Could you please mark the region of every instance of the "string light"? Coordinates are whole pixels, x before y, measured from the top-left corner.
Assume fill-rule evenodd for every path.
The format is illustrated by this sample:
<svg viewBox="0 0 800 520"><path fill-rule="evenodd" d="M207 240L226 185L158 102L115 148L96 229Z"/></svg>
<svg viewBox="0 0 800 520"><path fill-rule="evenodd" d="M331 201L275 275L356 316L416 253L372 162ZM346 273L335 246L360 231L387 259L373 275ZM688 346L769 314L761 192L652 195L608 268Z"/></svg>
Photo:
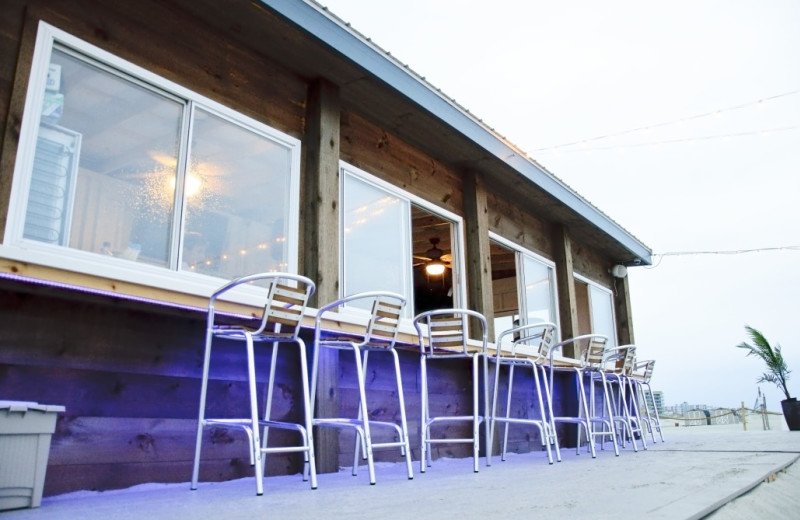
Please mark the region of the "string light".
<svg viewBox="0 0 800 520"><path fill-rule="evenodd" d="M573 150L563 150L577 145L581 145L581 150L585 149L587 143L609 139L641 132L677 124L682 125L687 122L713 116L717 119L730 112L752 106L763 108L766 102L800 93L800 89L729 107L711 111L679 119L656 124L643 126L616 133L603 135L571 142L559 145L545 147L534 150L536 152L561 150L564 151L575 151Z"/></svg>

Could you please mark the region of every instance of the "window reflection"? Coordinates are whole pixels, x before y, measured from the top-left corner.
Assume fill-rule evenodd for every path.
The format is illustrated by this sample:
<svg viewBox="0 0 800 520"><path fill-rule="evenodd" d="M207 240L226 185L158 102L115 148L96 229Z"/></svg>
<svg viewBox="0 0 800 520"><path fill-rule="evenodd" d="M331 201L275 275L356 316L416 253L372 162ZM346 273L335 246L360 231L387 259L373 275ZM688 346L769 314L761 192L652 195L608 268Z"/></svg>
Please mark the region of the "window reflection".
<svg viewBox="0 0 800 520"><path fill-rule="evenodd" d="M230 279L255 272L289 270L290 200L293 148L268 136L267 131L232 114L224 116L189 100L182 99L57 44L53 48L41 111L23 230L23 238L124 260Z"/></svg>
<svg viewBox="0 0 800 520"><path fill-rule="evenodd" d="M187 174L184 179L186 233L183 242L181 268L220 277L231 278L255 272L286 270L288 223L285 217L288 207L289 192L287 171L290 167L291 154L289 150L258 134L204 110L197 109L194 114L194 127Z"/></svg>
<svg viewBox="0 0 800 520"><path fill-rule="evenodd" d="M409 265L408 260L411 256L408 225L409 203L372 184L368 183L349 174L344 174L343 252L343 287L345 296L365 291L389 291L409 295Z"/></svg>
<svg viewBox="0 0 800 520"><path fill-rule="evenodd" d="M24 229L25 238L162 266L167 266L170 227L173 216L174 183L178 145L179 123L183 104L74 57L62 50L54 49L43 103Z"/></svg>

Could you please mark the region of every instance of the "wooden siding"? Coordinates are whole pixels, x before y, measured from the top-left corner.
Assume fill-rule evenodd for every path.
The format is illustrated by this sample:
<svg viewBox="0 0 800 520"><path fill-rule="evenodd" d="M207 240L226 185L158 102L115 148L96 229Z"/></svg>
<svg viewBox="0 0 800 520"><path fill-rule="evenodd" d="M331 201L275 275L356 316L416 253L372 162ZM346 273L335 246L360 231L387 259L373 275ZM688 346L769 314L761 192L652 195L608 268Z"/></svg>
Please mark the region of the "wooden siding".
<svg viewBox="0 0 800 520"><path fill-rule="evenodd" d="M305 177L304 209L315 187L307 183L336 160L336 151L325 146L327 137L339 135L339 158L477 225L474 236L467 236L467 264L475 262L470 275L472 306L481 298L484 311L491 309L491 279L483 274L489 230L609 286L607 246L596 247L586 232L565 248L552 230L556 216L564 217L564 209L504 166L498 166L438 122L398 100L398 93L384 91L365 75L267 10L246 0L143 0L132 2L6 0L0 4L0 118L4 123L0 153L0 230L4 228L37 23L40 19L166 78L303 141ZM145 482L188 482L191 474L205 315L194 312L0 279L0 397L67 406L54 434L45 490L47 495L82 489L113 489ZM206 433L200 479L223 480L251 475L243 433L210 427ZM0 270L200 306L202 299L0 259ZM242 364L234 345L220 348L212 377L211 409L235 411L245 395ZM431 370L431 405L434 410L471 409L468 364L456 361ZM307 226L303 232L301 259L316 270L322 289L319 297L327 302L338 293L331 243L320 246ZM374 355L370 362L371 416L397 417L397 396L386 360ZM277 415L299 418L298 360L285 346L278 370ZM419 412L418 355L413 349L402 352L404 386L414 457L419 457ZM343 356L329 368L328 388L333 388L342 414L355 413L356 391L352 361ZM300 455L286 454L268 456L267 475L299 473ZM541 446L535 429L511 428L512 451L538 451ZM534 404L531 382L518 385L512 400L513 414L527 414ZM335 440L340 465L352 462L353 438L345 433ZM470 456L468 445L435 445L434 456ZM338 87L341 98L340 129L328 128L336 118L330 96ZM398 449L376 452L377 460L400 460ZM322 115L319 89L324 83L329 113ZM425 130L438 135L429 141L413 126L429 121ZM304 211L303 223L327 218ZM463 193L479 184L486 186L483 194ZM569 253L569 263L558 260L558 248ZM463 175L480 175L481 182L464 182ZM272 432L277 443L292 433ZM336 199L329 182L323 198ZM267 364L266 350L259 349L259 362ZM447 435L464 436L456 424ZM571 384L563 390L566 403Z"/></svg>
<svg viewBox="0 0 800 520"><path fill-rule="evenodd" d="M0 340L0 395L6 398L64 405L67 411L59 416L52 442L45 492L46 496L82 489L114 489L146 482L188 482L191 472L203 350L204 314L192 311L172 310L89 295L76 295L68 291L27 286L3 281L0 293L0 329L7 331ZM209 393L209 414L246 414L247 391L240 343L215 346ZM217 427L206 429L200 481L233 479L251 475L244 433ZM462 359L434 364L430 369L431 413L455 413L471 409L470 363ZM369 359L367 385L371 418L382 419L400 417L390 358L375 352ZM273 416L299 421L301 412L298 360L293 347L282 346ZM415 346L401 352L404 390L413 454L419 459L419 358ZM357 391L353 358L342 354L337 376L341 401L340 414L356 417ZM267 457L267 475L294 474L301 470L300 454L286 454ZM514 414L522 414L534 404L531 383L520 377L513 401ZM539 451L538 435L516 427L511 435L512 451ZM352 462L353 436L343 433L339 440L339 463L345 467ZM471 456L469 445L435 445L434 456ZM378 450L376 460L402 461L398 450ZM463 437L468 424L446 426L448 436ZM269 363L267 348L258 348L257 361L265 373ZM272 430L270 442L281 443L294 434ZM259 394L265 396L265 384L259 377Z"/></svg>
<svg viewBox="0 0 800 520"><path fill-rule="evenodd" d="M356 114L343 110L341 122L341 159L383 180L454 213L463 215L463 196L460 175L457 170L442 163L399 138Z"/></svg>

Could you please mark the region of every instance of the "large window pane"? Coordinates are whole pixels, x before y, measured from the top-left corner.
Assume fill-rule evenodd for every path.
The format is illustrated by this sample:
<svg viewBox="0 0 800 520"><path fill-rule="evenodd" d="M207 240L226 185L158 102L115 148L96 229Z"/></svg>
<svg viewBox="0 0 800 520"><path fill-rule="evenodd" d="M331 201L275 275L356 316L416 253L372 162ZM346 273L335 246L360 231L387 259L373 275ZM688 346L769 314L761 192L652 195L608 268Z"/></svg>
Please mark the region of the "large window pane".
<svg viewBox="0 0 800 520"><path fill-rule="evenodd" d="M287 270L287 238L289 234L289 175L291 160L291 150L257 133L204 110L198 109L194 113L192 138L188 171L184 180L185 212L185 232L182 252L181 269L195 271L225 278L232 278L256 272Z"/></svg>
<svg viewBox="0 0 800 520"><path fill-rule="evenodd" d="M530 324L544 321L556 323L552 274L552 268L526 255L522 255L524 286L526 319L525 323Z"/></svg>
<svg viewBox="0 0 800 520"><path fill-rule="evenodd" d="M364 291L386 290L408 296L410 292L410 261L411 257L409 221L410 217L409 202L346 173L344 179L343 280L344 294L348 295Z"/></svg>
<svg viewBox="0 0 800 520"><path fill-rule="evenodd" d="M612 294L593 285L589 285L590 306L591 310L592 333L602 334L608 337L610 347L616 346L616 330L614 318Z"/></svg>
<svg viewBox="0 0 800 520"><path fill-rule="evenodd" d="M161 266L168 265L170 239L182 103L71 55L66 51L55 48L52 54L43 102L23 233L24 238Z"/></svg>

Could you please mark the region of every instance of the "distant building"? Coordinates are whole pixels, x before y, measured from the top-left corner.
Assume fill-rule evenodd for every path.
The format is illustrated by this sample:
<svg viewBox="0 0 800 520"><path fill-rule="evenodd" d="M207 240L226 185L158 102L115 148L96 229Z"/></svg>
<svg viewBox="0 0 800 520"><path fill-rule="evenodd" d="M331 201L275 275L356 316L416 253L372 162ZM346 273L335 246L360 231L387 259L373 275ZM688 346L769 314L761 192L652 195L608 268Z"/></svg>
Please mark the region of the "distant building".
<svg viewBox="0 0 800 520"><path fill-rule="evenodd" d="M664 396L662 391L653 391L652 394L656 409L659 415L663 415L665 410L664 403Z"/></svg>

